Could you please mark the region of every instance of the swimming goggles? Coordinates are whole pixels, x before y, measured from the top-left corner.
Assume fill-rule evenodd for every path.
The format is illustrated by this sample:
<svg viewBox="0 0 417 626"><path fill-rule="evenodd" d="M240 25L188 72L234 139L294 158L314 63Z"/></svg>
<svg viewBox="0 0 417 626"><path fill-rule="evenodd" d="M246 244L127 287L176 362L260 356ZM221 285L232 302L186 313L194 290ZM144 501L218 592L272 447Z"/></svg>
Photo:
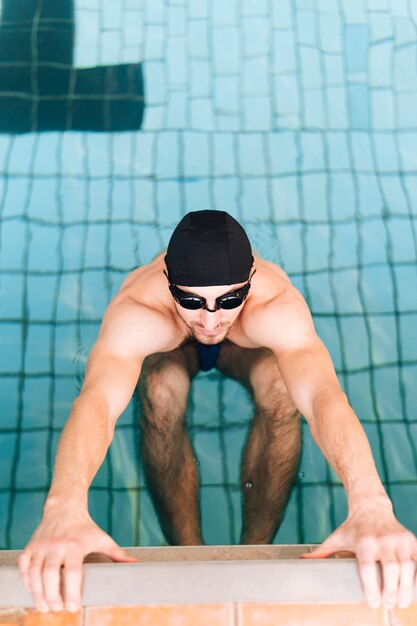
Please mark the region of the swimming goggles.
<svg viewBox="0 0 417 626"><path fill-rule="evenodd" d="M175 285L171 283L167 273L164 269L164 273L169 282L169 289L176 302L185 309L192 310L204 309L210 312L214 312L220 309L230 310L241 306L248 294L251 284L251 280L256 270L256 268L250 276L247 283L237 290L229 292L215 299L216 305L216 309L209 309L205 298L191 293L186 292L180 289Z"/></svg>

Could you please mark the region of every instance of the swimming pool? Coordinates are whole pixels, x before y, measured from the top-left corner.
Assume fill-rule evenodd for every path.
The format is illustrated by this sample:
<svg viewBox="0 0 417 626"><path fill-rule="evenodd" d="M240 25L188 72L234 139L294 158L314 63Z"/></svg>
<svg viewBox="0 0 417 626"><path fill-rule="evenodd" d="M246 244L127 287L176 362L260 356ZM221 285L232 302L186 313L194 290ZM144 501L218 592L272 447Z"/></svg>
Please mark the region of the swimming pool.
<svg viewBox="0 0 417 626"><path fill-rule="evenodd" d="M88 352L94 342L105 307L129 270L148 261L164 247L174 226L186 211L210 208L229 211L245 225L254 247L265 257L283 266L310 304L318 331L330 350L341 381L368 434L379 471L394 502L400 520L417 533L413 503L417 495L417 330L417 151L416 4L400 0L204 1L77 0L72 2L26 2L24 10L3 0L0 33L0 330L0 548L22 548L37 524L50 480L57 440L81 381ZM238 467L242 445L252 408L242 387L212 372L198 375L193 387L188 414L189 429L200 463L204 538L208 544L237 542L240 524ZM96 522L123 545L159 545L163 541L139 467L138 406L133 401L120 419L112 447L90 490L90 510ZM319 542L345 517L346 505L341 483L325 463L305 428L300 474L277 542Z"/></svg>

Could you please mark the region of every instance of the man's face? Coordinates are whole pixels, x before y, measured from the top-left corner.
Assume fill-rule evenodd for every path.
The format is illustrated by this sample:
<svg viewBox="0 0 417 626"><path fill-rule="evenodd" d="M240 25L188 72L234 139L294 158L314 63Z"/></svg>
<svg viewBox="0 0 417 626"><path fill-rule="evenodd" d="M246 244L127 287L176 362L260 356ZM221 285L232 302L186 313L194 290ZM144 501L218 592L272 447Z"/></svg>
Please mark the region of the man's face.
<svg viewBox="0 0 417 626"><path fill-rule="evenodd" d="M220 343L224 339L243 308L244 304L234 309L228 310L224 309L220 309L214 312L207 311L207 309L189 310L181 306L175 301L176 308L178 313L190 329L193 336L198 342L208 345L212 345ZM216 298L242 287L245 283L240 283L235 285L203 287L197 287L177 286L182 290L192 294L205 298L208 309L216 309Z"/></svg>

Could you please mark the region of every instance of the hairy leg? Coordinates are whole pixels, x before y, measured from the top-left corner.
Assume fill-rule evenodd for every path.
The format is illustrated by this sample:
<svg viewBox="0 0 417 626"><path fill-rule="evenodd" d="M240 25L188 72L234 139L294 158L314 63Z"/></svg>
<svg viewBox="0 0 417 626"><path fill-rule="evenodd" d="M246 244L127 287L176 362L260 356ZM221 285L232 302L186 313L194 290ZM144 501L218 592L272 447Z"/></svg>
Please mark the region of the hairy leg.
<svg viewBox="0 0 417 626"><path fill-rule="evenodd" d="M251 391L255 406L255 414L249 432L243 455L241 471L241 479L243 498L243 518L241 544L264 544L272 541L280 525L298 469L301 445L300 416L288 393L272 352L266 349L249 350L227 342L222 347L217 364L220 370L244 384Z"/></svg>
<svg viewBox="0 0 417 626"><path fill-rule="evenodd" d="M168 542L173 545L202 545L198 492L199 479L195 457L186 429L184 419L192 377L197 373L197 356L195 346L189 344L171 352L152 355L145 360L138 386L142 410L141 419L142 441L142 461L149 490L165 536Z"/></svg>

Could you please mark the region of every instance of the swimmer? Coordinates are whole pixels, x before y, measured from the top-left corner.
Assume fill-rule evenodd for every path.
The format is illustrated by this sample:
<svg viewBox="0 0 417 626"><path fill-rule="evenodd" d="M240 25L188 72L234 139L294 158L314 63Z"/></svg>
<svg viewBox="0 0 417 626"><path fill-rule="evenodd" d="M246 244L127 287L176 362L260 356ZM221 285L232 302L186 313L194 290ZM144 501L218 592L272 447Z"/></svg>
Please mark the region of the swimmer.
<svg viewBox="0 0 417 626"><path fill-rule="evenodd" d="M118 419L137 388L141 403L142 459L150 492L165 536L171 545L198 545L203 543L200 521L198 467L184 421L191 384L198 371L214 368L245 385L253 399L254 413L243 455L241 474L243 509L241 544L264 544L271 543L280 525L298 469L300 453L300 415L304 415L316 443L342 481L348 497L348 518L307 558L322 558L343 550L355 552L366 599L370 606L403 607L410 605L415 581L417 538L397 521L390 501L379 478L365 433L340 387L329 353L316 333L307 304L281 268L254 254L244 229L231 215L221 211L198 211L187 214L175 228L166 252L130 274L108 307L97 340L89 356L84 383L60 438L51 487L45 504L41 523L18 560L24 584L33 593L38 610L78 610L81 601L82 561L86 554L99 551L120 562L134 560L94 523L88 512L87 499L89 487L107 452Z"/></svg>

